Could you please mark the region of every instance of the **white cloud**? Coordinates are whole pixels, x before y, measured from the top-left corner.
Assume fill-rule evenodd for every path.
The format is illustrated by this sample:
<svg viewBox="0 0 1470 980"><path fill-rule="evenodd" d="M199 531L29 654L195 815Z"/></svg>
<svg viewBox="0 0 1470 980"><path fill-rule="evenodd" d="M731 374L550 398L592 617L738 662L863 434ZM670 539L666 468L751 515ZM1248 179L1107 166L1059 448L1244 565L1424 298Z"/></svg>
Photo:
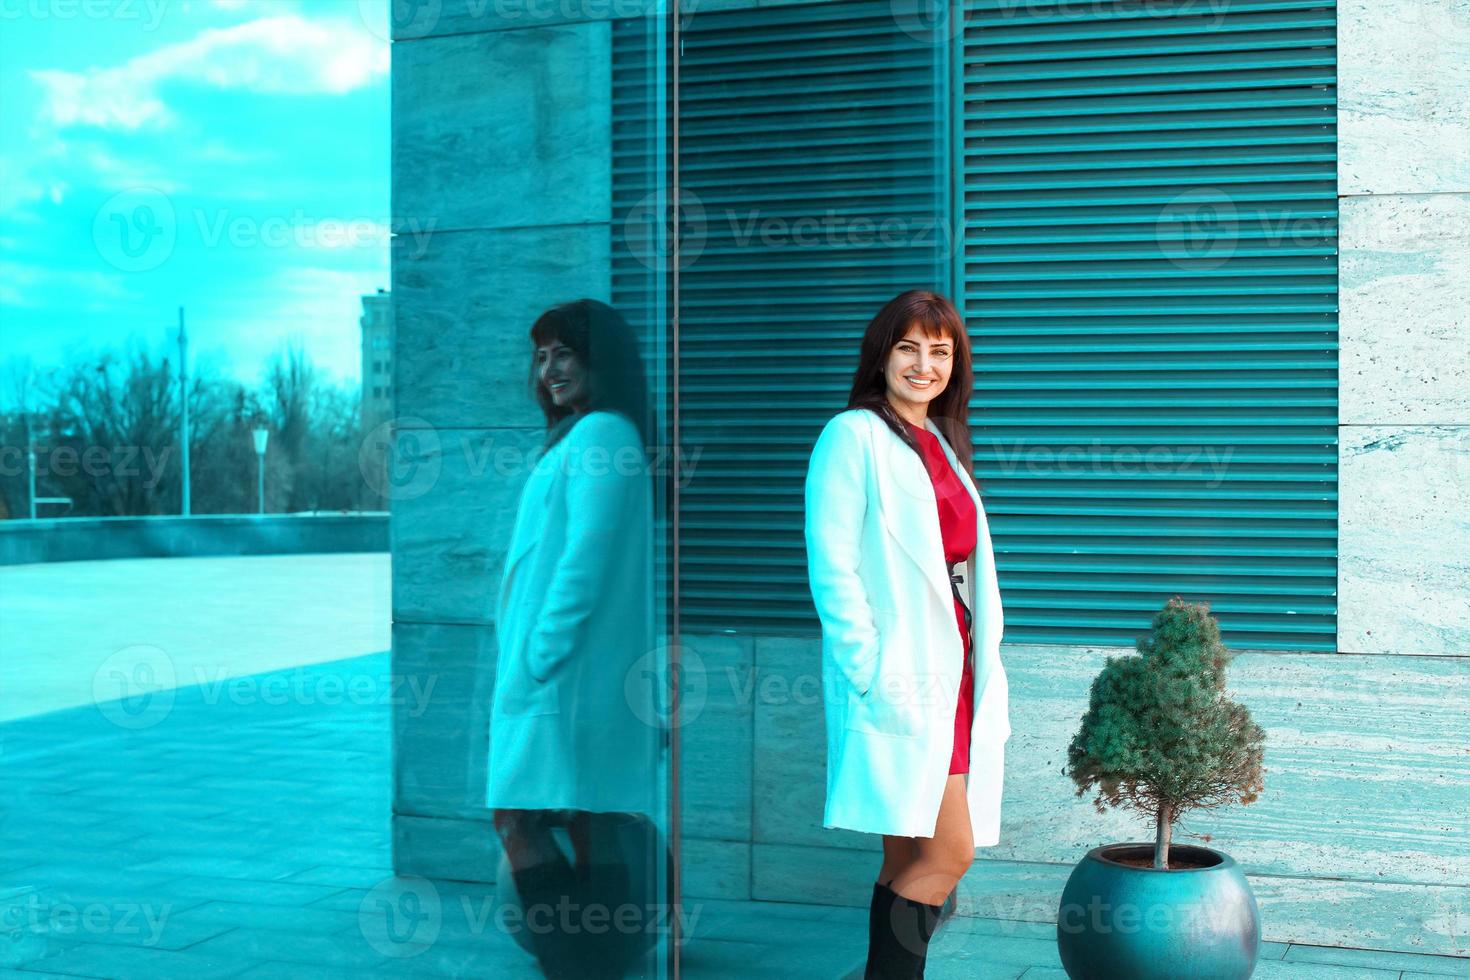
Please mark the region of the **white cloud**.
<svg viewBox="0 0 1470 980"><path fill-rule="evenodd" d="M96 186L106 190L117 191L133 189L145 186L154 188L165 194L175 194L185 189L181 183L166 175L165 171L150 163L139 163L120 158L99 146L91 146L84 151L84 159Z"/></svg>
<svg viewBox="0 0 1470 980"><path fill-rule="evenodd" d="M85 296L90 298L89 309L114 309L117 301L140 299L139 294L125 286L123 274L89 270L57 269L0 259L0 283L4 283L3 300L9 307L50 308L58 305L55 293L62 290L76 301Z"/></svg>
<svg viewBox="0 0 1470 980"><path fill-rule="evenodd" d="M231 26L206 30L191 39L154 50L113 67L90 69L83 73L54 70L32 70L29 75L45 89L44 113L56 126L83 125L130 130L168 127L176 119L157 91L166 82L188 82L217 88L268 94L342 94L372 83L389 72L389 46L352 21L317 21L289 14L262 18Z"/></svg>
<svg viewBox="0 0 1470 980"><path fill-rule="evenodd" d="M12 220L18 216L12 213L21 207L42 199L46 192L45 186L25 173L20 163L15 157L8 155L0 155L0 213Z"/></svg>

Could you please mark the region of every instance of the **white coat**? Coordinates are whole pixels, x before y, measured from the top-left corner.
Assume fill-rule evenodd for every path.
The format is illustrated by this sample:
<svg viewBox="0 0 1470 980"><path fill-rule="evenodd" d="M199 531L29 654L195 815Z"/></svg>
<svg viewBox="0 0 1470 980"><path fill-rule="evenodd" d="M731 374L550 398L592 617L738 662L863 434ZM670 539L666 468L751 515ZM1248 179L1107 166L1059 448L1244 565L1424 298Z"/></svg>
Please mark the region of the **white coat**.
<svg viewBox="0 0 1470 980"><path fill-rule="evenodd" d="M805 488L805 533L810 587L822 627L822 665L828 764L824 826L907 837L933 837L951 758L955 709L962 672L962 638L957 626L932 481L921 458L872 411L852 408L831 418L812 450ZM977 513L977 548L964 566L973 618L974 704L967 796L975 847L994 846L999 840L1004 745L1010 734L1007 679L999 655L1003 618L988 522L977 490L932 420L925 420L973 498Z"/></svg>
<svg viewBox="0 0 1470 980"><path fill-rule="evenodd" d="M486 805L492 808L557 809L662 814L663 734L653 681L658 674L653 630L651 477L637 427L620 413L593 410L578 420L558 443L537 460L522 490L496 602L495 633L498 649L491 714Z"/></svg>

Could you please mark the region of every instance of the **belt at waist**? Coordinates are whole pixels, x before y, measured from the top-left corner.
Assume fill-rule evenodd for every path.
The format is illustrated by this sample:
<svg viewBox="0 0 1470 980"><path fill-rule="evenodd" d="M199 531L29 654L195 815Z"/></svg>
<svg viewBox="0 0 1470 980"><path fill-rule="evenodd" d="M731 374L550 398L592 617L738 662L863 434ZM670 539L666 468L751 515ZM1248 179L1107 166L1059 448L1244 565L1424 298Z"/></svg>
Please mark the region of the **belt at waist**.
<svg viewBox="0 0 1470 980"><path fill-rule="evenodd" d="M954 572L955 567L963 563L963 560L949 563L949 578L953 595L958 601L963 611L966 631L970 630L972 626L972 613L967 602L960 592L958 586L958 577Z"/></svg>

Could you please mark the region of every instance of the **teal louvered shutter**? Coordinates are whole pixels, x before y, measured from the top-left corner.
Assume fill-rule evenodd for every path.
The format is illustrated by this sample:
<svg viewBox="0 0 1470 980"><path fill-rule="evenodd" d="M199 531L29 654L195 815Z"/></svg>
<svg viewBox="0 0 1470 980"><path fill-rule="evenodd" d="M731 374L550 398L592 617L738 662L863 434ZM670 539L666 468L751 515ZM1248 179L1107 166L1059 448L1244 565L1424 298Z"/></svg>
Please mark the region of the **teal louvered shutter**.
<svg viewBox="0 0 1470 980"><path fill-rule="evenodd" d="M905 288L940 288L948 271L942 232L949 158L947 142L946 46L904 29L887 0L700 11L685 24L680 62L679 169L687 222L679 271L679 408L683 452L694 459L692 478L680 495L680 611L685 630L810 633L817 625L807 584L802 534L803 482L811 447L826 420L845 407L863 328L882 305Z"/></svg>
<svg viewBox="0 0 1470 980"><path fill-rule="evenodd" d="M1169 595L1209 601L1233 647L1311 650L1335 649L1337 344L1335 13L1332 4L1257 0L1219 3L968 3L956 43L964 60L956 144L963 175L964 249L957 276L976 357L975 462L994 531L1008 642L1131 644Z"/></svg>

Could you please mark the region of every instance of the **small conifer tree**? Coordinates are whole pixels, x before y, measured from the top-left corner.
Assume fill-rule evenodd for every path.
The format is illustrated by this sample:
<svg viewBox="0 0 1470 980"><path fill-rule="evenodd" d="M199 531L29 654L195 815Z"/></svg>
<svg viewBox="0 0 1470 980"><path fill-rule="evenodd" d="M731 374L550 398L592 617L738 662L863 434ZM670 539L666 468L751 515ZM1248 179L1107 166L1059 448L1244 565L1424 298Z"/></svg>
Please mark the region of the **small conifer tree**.
<svg viewBox="0 0 1470 980"><path fill-rule="evenodd" d="M1079 797L1096 785L1095 806L1100 814L1108 806L1126 806L1154 821L1156 831L1153 868L1167 868L1172 824L1185 810L1253 802L1263 787L1263 730L1253 722L1247 709L1225 696L1225 667L1233 655L1222 643L1218 626L1206 603L1187 603L1175 595L1154 618L1151 632L1137 641L1138 656L1110 657L1091 685L1089 706L1069 747L1065 772L1076 783Z"/></svg>

